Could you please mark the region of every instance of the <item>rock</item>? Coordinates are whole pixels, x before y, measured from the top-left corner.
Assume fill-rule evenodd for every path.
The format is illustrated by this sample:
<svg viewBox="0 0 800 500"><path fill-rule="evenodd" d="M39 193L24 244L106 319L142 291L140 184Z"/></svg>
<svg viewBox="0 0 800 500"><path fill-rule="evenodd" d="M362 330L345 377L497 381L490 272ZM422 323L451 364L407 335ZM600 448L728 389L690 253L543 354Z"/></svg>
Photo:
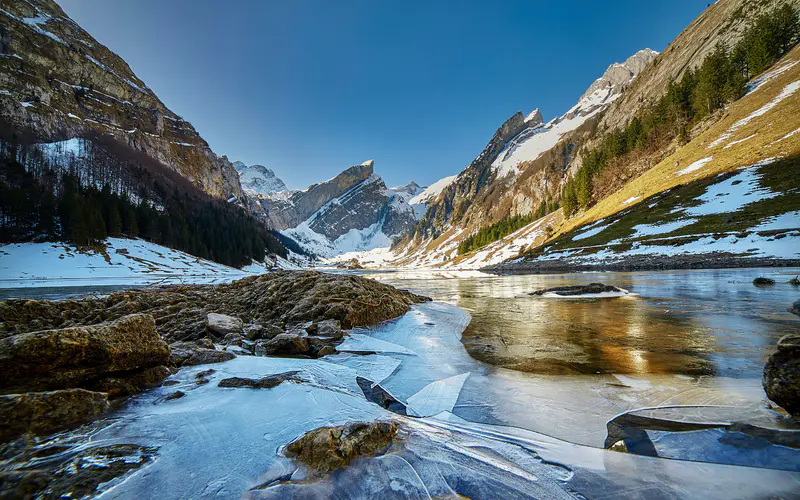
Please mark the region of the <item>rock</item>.
<svg viewBox="0 0 800 500"><path fill-rule="evenodd" d="M205 340L210 331L206 326L208 313L222 313L263 325L281 325L336 318L345 329L399 317L409 311L411 305L430 299L361 277L305 271L277 271L257 276L247 277L228 284L212 285L171 285L152 290L134 290L115 293L108 296L46 301L12 299L0 302L0 338L20 333L90 324L114 320L133 313L148 313L156 319L159 334L168 342ZM270 327L264 338L278 335L274 328Z"/></svg>
<svg viewBox="0 0 800 500"><path fill-rule="evenodd" d="M800 316L800 300L796 300L793 304L788 307L787 306L787 311L796 315Z"/></svg>
<svg viewBox="0 0 800 500"><path fill-rule="evenodd" d="M51 482L51 474L41 470L12 470L10 471L0 471L0 498L7 499L30 499L37 498L39 493L44 491Z"/></svg>
<svg viewBox="0 0 800 500"><path fill-rule="evenodd" d="M757 286L770 286L775 284L775 281L772 279L764 277L758 277L753 280L753 284Z"/></svg>
<svg viewBox="0 0 800 500"><path fill-rule="evenodd" d="M309 350L309 344L307 339L298 331L294 331L289 333L283 333L268 341L262 343L265 353L270 355L279 354L289 355L306 354Z"/></svg>
<svg viewBox="0 0 800 500"><path fill-rule="evenodd" d="M620 292L627 293L625 290L609 285L598 283L592 283L588 285L579 285L555 287L537 290L529 294L531 295L540 296L546 293L551 293L562 296L571 296L589 294L595 294L611 292Z"/></svg>
<svg viewBox="0 0 800 500"><path fill-rule="evenodd" d="M790 279L787 283L792 285L795 286L800 286L800 276L795 276L794 278Z"/></svg>
<svg viewBox="0 0 800 500"><path fill-rule="evenodd" d="M169 346L156 334L154 318L146 314L133 314L112 322L89 326L40 331L14 335L0 340L0 370L3 374L0 385L3 392L42 391L87 386L109 376L129 379L133 372L168 364L170 357Z"/></svg>
<svg viewBox="0 0 800 500"><path fill-rule="evenodd" d="M224 314L214 313L209 313L207 316L207 328L212 331L224 336L231 333L236 333L241 334L243 327L243 321L239 318Z"/></svg>
<svg viewBox="0 0 800 500"><path fill-rule="evenodd" d="M53 493L51 498L92 498L96 496L98 486L109 482L143 466L153 461L156 452L156 448L144 447L132 444L118 444L83 450L69 462L60 467L53 475L53 481L46 490Z"/></svg>
<svg viewBox="0 0 800 500"><path fill-rule="evenodd" d="M191 342L177 342L170 346L172 352L171 361L174 366L191 366L203 364L217 363L226 361L236 358L234 354L224 351L219 351L212 349L202 348Z"/></svg>
<svg viewBox="0 0 800 500"><path fill-rule="evenodd" d="M347 465L356 458L384 453L391 444L398 429L397 423L393 421L378 421L376 422L355 422L335 427L322 427L311 431L288 445L285 451L318 473L324 473L336 470Z"/></svg>
<svg viewBox="0 0 800 500"><path fill-rule="evenodd" d="M291 381L302 382L303 380L297 371L291 371L267 376L258 379L254 379L238 377L233 377L224 379L219 382L218 387L231 388L239 388L243 387L259 389L270 389L275 387L286 381Z"/></svg>
<svg viewBox="0 0 800 500"><path fill-rule="evenodd" d="M186 394L182 391L178 390L168 395L164 398L166 401L178 399L183 398Z"/></svg>
<svg viewBox="0 0 800 500"><path fill-rule="evenodd" d="M769 399L787 410L792 416L800 416L800 335L787 335L780 339L777 345L777 350L768 359L763 372L762 384Z"/></svg>
<svg viewBox="0 0 800 500"><path fill-rule="evenodd" d="M356 381L358 385L367 399L378 404L382 407L395 413L403 415L407 415L407 410L406 405L398 400L391 394L378 384L374 384L371 380L357 376Z"/></svg>
<svg viewBox="0 0 800 500"><path fill-rule="evenodd" d="M323 357L329 355L336 354L337 351L335 347L331 346L324 346L317 351L316 356L317 358Z"/></svg>
<svg viewBox="0 0 800 500"><path fill-rule="evenodd" d="M9 394L0 396L0 441L4 442L27 431L36 434L47 433L65 427L81 423L98 416L108 408L108 395L104 393L89 391L81 389L69 389L43 392L30 392L22 394Z"/></svg>
<svg viewBox="0 0 800 500"><path fill-rule="evenodd" d="M158 366L124 376L113 376L105 378L88 386L91 390L108 393L110 399L135 394L147 388L157 386L162 380L170 375L171 371L165 366Z"/></svg>
<svg viewBox="0 0 800 500"><path fill-rule="evenodd" d="M197 346L208 349L215 349L215 346L213 341L207 337L206 337L196 341Z"/></svg>
<svg viewBox="0 0 800 500"><path fill-rule="evenodd" d="M312 324L311 328L307 329L308 333L317 336L322 336L331 338L335 340L340 340L343 336L343 334L340 322L334 319L329 319Z"/></svg>
<svg viewBox="0 0 800 500"><path fill-rule="evenodd" d="M244 326L245 338L249 340L254 341L259 339L263 337L264 330L262 326L258 324L248 324Z"/></svg>
<svg viewBox="0 0 800 500"><path fill-rule="evenodd" d="M223 344L230 346L237 346L241 347L243 342L244 338L241 334L237 333L231 333L227 334L223 340Z"/></svg>

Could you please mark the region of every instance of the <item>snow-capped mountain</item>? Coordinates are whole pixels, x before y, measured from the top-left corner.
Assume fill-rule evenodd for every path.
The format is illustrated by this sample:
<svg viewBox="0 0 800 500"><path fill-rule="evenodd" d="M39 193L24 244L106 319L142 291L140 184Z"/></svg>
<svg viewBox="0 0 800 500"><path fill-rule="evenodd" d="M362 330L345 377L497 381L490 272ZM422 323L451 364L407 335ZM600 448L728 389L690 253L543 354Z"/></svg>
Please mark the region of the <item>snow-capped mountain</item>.
<svg viewBox="0 0 800 500"><path fill-rule="evenodd" d="M267 207L274 226L309 251L321 257L330 257L346 252L367 250L390 246L394 238L403 234L415 224L416 220L414 209L407 201L422 190L415 182L393 188L387 188L384 181L373 172L374 162L370 160L359 165L351 167L330 180L312 185L301 191L285 191L279 196L272 196L261 200Z"/></svg>
<svg viewBox="0 0 800 500"><path fill-rule="evenodd" d="M257 164L248 166L239 160L232 163L240 177L241 186L244 190L252 194L266 196L276 192L286 191L287 187L281 179L277 177L272 170Z"/></svg>
<svg viewBox="0 0 800 500"><path fill-rule="evenodd" d="M576 129L588 119L607 107L612 102L618 98L626 87L659 53L650 49L642 49L623 62L611 64L601 77L594 81L573 107L564 114L545 124L538 109L529 114L525 121L526 127L515 137L511 140L491 164L497 171L498 177L502 177L510 173L515 174L519 173L519 163L534 160L557 144L565 134Z"/></svg>

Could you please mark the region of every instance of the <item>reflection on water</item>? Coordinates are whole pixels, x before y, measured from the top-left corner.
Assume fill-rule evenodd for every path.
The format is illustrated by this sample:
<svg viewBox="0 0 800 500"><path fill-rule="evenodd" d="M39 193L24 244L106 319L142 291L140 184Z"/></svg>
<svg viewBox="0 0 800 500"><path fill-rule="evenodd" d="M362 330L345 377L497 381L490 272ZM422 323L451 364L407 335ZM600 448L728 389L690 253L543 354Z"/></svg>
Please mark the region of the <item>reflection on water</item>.
<svg viewBox="0 0 800 500"><path fill-rule="evenodd" d="M779 338L787 333L800 333L800 321L786 311L786 306L800 295L800 289L786 283L798 270L735 269L553 275L477 276L473 273L464 274L376 273L370 277L444 301L453 303L469 311L473 318L462 339L469 353L476 359L498 366L521 371L548 374L592 374L596 373L712 375L728 377L760 377L764 362ZM539 288L600 282L631 290L635 295L622 298L590 299L566 299L518 296ZM751 284L754 277L768 274L778 282L774 287L758 288Z"/></svg>

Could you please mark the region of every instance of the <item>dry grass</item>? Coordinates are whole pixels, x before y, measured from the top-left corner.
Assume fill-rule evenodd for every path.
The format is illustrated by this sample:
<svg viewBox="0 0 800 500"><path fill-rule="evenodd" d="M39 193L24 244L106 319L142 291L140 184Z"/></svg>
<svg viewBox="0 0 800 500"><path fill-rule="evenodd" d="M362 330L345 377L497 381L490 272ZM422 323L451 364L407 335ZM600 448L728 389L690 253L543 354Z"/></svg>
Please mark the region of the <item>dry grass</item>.
<svg viewBox="0 0 800 500"><path fill-rule="evenodd" d="M623 188L601 200L589 210L568 220L555 231L553 238L584 225L612 215L635 204L622 205L624 201L634 197L640 202L652 195L689 182L755 163L766 158L789 155L800 152L800 133L776 143L780 139L800 127L800 91L783 100L768 112L751 120L748 124L733 132L730 138L713 147L707 147L738 121L748 116L772 100L789 84L800 80L800 63L796 65L731 105L721 119L693 140L670 155L639 177L626 184ZM696 161L711 156L711 161L692 173L681 175L676 174ZM800 61L800 45L777 63L776 67L795 61ZM749 137L755 134L752 138L726 149L726 144Z"/></svg>

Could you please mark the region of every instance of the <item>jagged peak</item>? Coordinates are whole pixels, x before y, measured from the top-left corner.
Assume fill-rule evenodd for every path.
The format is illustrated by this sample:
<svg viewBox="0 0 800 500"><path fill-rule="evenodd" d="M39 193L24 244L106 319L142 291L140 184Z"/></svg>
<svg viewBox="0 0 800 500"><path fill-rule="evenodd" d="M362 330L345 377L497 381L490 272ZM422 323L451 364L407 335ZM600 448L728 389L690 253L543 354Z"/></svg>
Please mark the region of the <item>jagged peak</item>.
<svg viewBox="0 0 800 500"><path fill-rule="evenodd" d="M367 160L360 164L360 166L364 166L373 167L374 165L374 160L370 159L371 160Z"/></svg>
<svg viewBox="0 0 800 500"><path fill-rule="evenodd" d="M526 116L525 121L526 125L531 126L539 126L544 124L542 115L538 107L531 112L531 113Z"/></svg>

